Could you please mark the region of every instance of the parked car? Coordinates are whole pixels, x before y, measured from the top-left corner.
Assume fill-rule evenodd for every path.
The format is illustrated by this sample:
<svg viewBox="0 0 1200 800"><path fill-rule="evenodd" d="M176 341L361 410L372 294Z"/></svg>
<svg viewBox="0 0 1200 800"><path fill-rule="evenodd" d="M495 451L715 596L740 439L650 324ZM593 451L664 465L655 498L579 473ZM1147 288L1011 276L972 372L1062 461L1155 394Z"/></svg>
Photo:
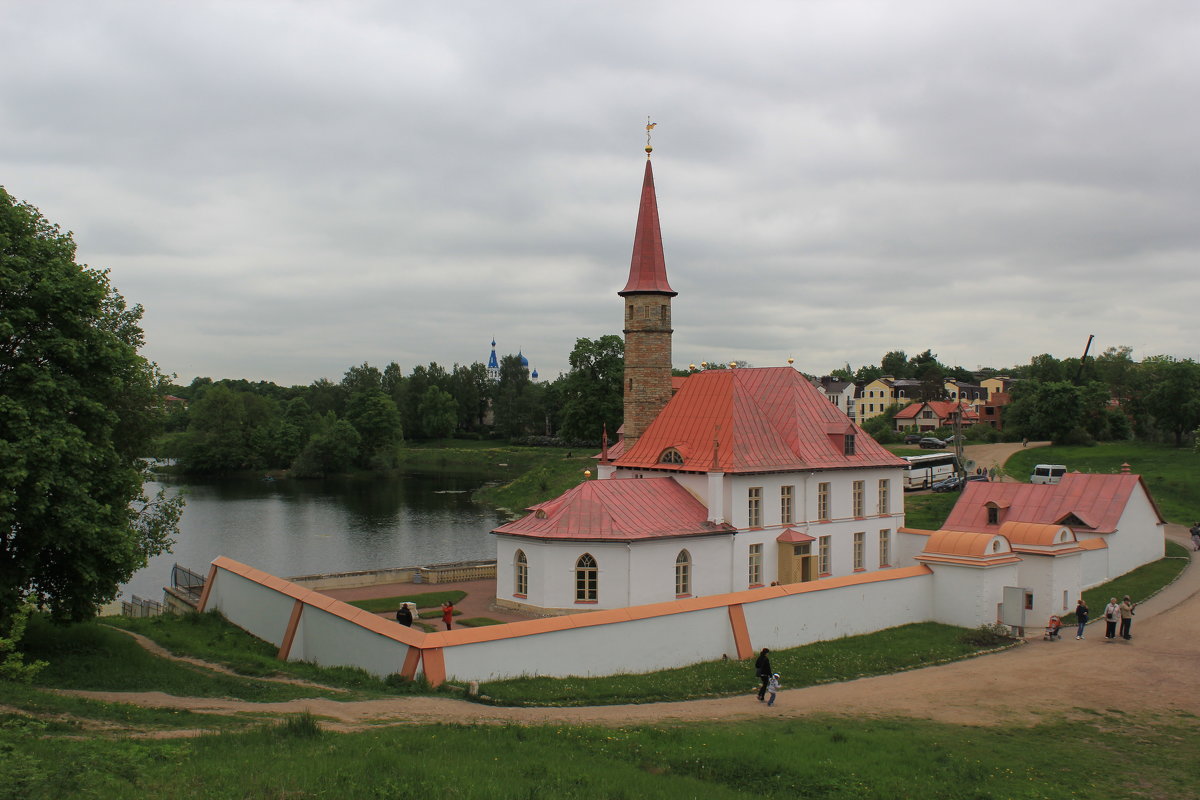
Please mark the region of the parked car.
<svg viewBox="0 0 1200 800"><path fill-rule="evenodd" d="M990 480L988 473L982 473L980 474L973 474L966 476L965 481L968 482L972 482L979 481L986 482Z"/></svg>
<svg viewBox="0 0 1200 800"><path fill-rule="evenodd" d="M920 434L906 434L904 437L904 444L918 444L922 438Z"/></svg>
<svg viewBox="0 0 1200 800"><path fill-rule="evenodd" d="M918 443L919 447L923 449L941 449L946 447L945 441L934 437L922 437Z"/></svg>
<svg viewBox="0 0 1200 800"><path fill-rule="evenodd" d="M938 493L959 490L963 488L964 483L964 479L957 475L951 475L933 484L931 490Z"/></svg>
<svg viewBox="0 0 1200 800"><path fill-rule="evenodd" d="M965 443L966 440L964 435L958 434L960 435L951 435L946 437L944 441L948 445L953 445L960 440Z"/></svg>

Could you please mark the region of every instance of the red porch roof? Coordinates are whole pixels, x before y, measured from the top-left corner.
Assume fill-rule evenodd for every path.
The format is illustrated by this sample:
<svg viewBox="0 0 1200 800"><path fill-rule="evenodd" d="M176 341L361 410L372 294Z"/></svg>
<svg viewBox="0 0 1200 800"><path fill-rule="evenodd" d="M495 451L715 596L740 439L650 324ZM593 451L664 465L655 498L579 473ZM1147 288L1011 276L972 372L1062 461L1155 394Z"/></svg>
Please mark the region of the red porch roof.
<svg viewBox="0 0 1200 800"><path fill-rule="evenodd" d="M542 539L604 540L622 541L733 532L733 526L709 522L706 506L671 477L641 479L611 479L586 481L553 500L533 506L529 515L496 528L491 532Z"/></svg>

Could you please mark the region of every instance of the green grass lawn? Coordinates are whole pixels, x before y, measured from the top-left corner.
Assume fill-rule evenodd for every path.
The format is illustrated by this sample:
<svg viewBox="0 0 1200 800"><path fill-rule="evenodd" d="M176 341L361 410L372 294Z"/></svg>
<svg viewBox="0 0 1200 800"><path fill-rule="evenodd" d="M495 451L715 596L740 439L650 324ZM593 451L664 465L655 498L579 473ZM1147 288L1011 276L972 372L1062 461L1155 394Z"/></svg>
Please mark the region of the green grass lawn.
<svg viewBox="0 0 1200 800"><path fill-rule="evenodd" d="M347 604L375 613L380 613L397 610L401 602L414 602L418 608L439 608L447 600L456 604L467 594L463 591L457 590L428 592L406 595L351 601Z"/></svg>
<svg viewBox="0 0 1200 800"><path fill-rule="evenodd" d="M937 530L941 528L956 503L961 496L961 492L954 492L915 494L906 494L904 498L905 508L905 526L929 530Z"/></svg>
<svg viewBox="0 0 1200 800"><path fill-rule="evenodd" d="M1200 757L1200 722L1189 716L1136 717L1100 711L1083 721L1049 722L1028 728L1005 725L978 727L899 719L850 719L827 716L696 724L666 724L612 728L563 725L399 726L353 734L328 734L308 716L247 731L183 740L130 740L49 736L18 721L0 730L0 750L5 777L0 796L30 800L58 800L69 797L171 797L179 800L241 798L457 798L461 800L576 799L643 800L688 798L754 800L805 798L824 800L1117 800L1195 797L1200 789L1194 762Z"/></svg>
<svg viewBox="0 0 1200 800"><path fill-rule="evenodd" d="M1168 521L1189 526L1200 518L1200 454L1189 449L1162 444L1135 442L1101 443L1093 447L1071 446L1052 446L1018 450L1005 464L1005 472L1015 480L1028 481L1034 465L1041 463L1064 464L1073 472L1119 474L1122 463L1129 463L1133 472L1142 476L1161 512Z"/></svg>

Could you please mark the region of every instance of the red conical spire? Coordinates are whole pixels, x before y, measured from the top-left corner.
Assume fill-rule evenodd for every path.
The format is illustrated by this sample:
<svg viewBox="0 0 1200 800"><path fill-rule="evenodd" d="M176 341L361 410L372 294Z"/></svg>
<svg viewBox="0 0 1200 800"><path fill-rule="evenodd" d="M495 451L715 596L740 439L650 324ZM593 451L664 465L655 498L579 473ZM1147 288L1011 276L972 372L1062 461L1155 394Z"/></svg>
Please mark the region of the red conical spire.
<svg viewBox="0 0 1200 800"><path fill-rule="evenodd" d="M668 285L651 162L647 160L635 236L631 266L627 285L618 294L622 296L638 293L654 293L674 296L678 294Z"/></svg>

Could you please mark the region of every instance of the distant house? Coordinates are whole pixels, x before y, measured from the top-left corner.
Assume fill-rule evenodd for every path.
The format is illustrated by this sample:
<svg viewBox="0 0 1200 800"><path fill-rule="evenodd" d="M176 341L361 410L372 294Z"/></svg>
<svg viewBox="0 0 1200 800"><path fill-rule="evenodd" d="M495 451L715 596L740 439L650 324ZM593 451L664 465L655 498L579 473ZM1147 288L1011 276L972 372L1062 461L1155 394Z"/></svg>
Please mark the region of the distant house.
<svg viewBox="0 0 1200 800"><path fill-rule="evenodd" d="M1006 392L995 392L990 395L989 399L978 407L979 422L986 424L998 430L1003 430L1003 419L1005 407L1011 402L1011 395Z"/></svg>
<svg viewBox="0 0 1200 800"><path fill-rule="evenodd" d="M987 393L986 397L990 400L998 393L1008 393L1016 380L1006 376L995 376L981 380L980 385Z"/></svg>
<svg viewBox="0 0 1200 800"><path fill-rule="evenodd" d="M859 424L880 414L894 404L907 405L920 396L921 381L894 378L890 376L884 376L868 383L863 388L857 406L858 415L856 420Z"/></svg>
<svg viewBox="0 0 1200 800"><path fill-rule="evenodd" d="M957 418L961 418L961 423L964 427L972 425L979 421L979 414L965 401L929 401L910 404L895 415L894 420L895 431L930 431L943 427L953 426Z"/></svg>
<svg viewBox="0 0 1200 800"><path fill-rule="evenodd" d="M854 382L834 378L830 376L824 376L813 381L813 385L839 409L852 420L856 419L857 406L856 397L858 388Z"/></svg>
<svg viewBox="0 0 1200 800"><path fill-rule="evenodd" d="M947 400L960 400L973 406L978 406L985 402L988 396L988 390L981 385L972 384L964 382L947 380L944 385Z"/></svg>

